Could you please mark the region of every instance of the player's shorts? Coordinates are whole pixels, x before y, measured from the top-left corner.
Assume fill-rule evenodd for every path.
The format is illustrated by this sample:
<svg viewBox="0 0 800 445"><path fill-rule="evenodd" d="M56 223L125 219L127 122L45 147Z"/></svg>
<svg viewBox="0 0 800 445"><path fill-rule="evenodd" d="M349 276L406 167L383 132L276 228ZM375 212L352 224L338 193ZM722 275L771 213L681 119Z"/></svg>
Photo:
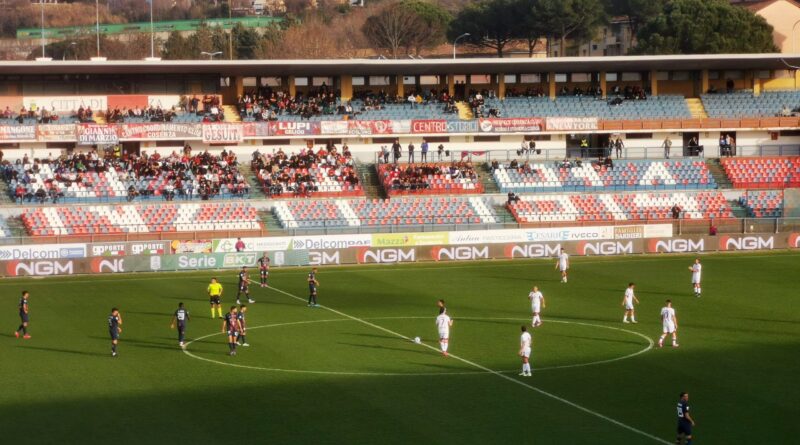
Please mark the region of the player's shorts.
<svg viewBox="0 0 800 445"><path fill-rule="evenodd" d="M523 357L528 358L530 357L532 351L533 350L529 347L523 349L522 354Z"/></svg>
<svg viewBox="0 0 800 445"><path fill-rule="evenodd" d="M248 289L248 285L245 283L243 283L239 285L239 290L242 291L247 291Z"/></svg>
<svg viewBox="0 0 800 445"><path fill-rule="evenodd" d="M678 423L677 428L677 432L678 434L682 434L688 436L692 434L692 426L691 422L683 420L679 420Z"/></svg>
<svg viewBox="0 0 800 445"><path fill-rule="evenodd" d="M670 323L664 323L663 326L663 332L666 333L672 333L676 331L676 329L674 323Z"/></svg>
<svg viewBox="0 0 800 445"><path fill-rule="evenodd" d="M119 334L118 330L114 329L110 329L109 332L109 334L112 340L118 340L119 338Z"/></svg>
<svg viewBox="0 0 800 445"><path fill-rule="evenodd" d="M181 323L178 323L177 325L177 329L180 333L181 332L185 331L186 327L186 325Z"/></svg>
<svg viewBox="0 0 800 445"><path fill-rule="evenodd" d="M315 285L310 285L309 288L309 292L312 294L316 294L317 290Z"/></svg>
<svg viewBox="0 0 800 445"><path fill-rule="evenodd" d="M532 306L532 313L537 314L541 312L541 307L539 306Z"/></svg>
<svg viewBox="0 0 800 445"><path fill-rule="evenodd" d="M449 331L439 331L439 338L442 339L449 339Z"/></svg>
<svg viewBox="0 0 800 445"><path fill-rule="evenodd" d="M239 332L235 330L228 330L227 333L228 337L237 337L239 334Z"/></svg>
<svg viewBox="0 0 800 445"><path fill-rule="evenodd" d="M625 310L634 310L634 306L633 303L626 303L625 306Z"/></svg>
<svg viewBox="0 0 800 445"><path fill-rule="evenodd" d="M261 270L260 273L262 277L264 277L268 276L269 272L268 270Z"/></svg>
<svg viewBox="0 0 800 445"><path fill-rule="evenodd" d="M211 296L210 299L210 304L214 305L218 305L222 303L221 302L220 296Z"/></svg>
<svg viewBox="0 0 800 445"><path fill-rule="evenodd" d="M568 269L568 267L566 266L560 266L560 271L562 272L566 272Z"/></svg>
<svg viewBox="0 0 800 445"><path fill-rule="evenodd" d="M700 284L701 280L701 279L700 275L693 274L692 277L692 284Z"/></svg>
<svg viewBox="0 0 800 445"><path fill-rule="evenodd" d="M23 323L28 323L29 321L29 314L24 312L20 312L20 318Z"/></svg>

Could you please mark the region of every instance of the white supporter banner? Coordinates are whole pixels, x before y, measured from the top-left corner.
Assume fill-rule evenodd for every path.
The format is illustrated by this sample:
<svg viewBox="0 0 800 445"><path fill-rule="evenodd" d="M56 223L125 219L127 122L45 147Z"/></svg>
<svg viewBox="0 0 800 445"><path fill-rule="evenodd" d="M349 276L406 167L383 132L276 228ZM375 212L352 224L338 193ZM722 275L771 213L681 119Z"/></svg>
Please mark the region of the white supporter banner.
<svg viewBox="0 0 800 445"><path fill-rule="evenodd" d="M23 106L29 110L34 107L40 110L45 108L51 111L54 110L59 114L75 112L80 108L90 108L94 111L106 110L108 107L107 96L25 96L23 99Z"/></svg>
<svg viewBox="0 0 800 445"><path fill-rule="evenodd" d="M598 130L598 119L595 117L549 117L545 119L547 131L589 131Z"/></svg>
<svg viewBox="0 0 800 445"><path fill-rule="evenodd" d="M451 232L449 236L449 243L454 245L541 242L581 241L639 238L672 237L672 224L657 224L655 225L604 226L570 227L527 229L491 230L461 231Z"/></svg>
<svg viewBox="0 0 800 445"><path fill-rule="evenodd" d="M372 234L355 234L353 235L328 235L310 236L241 238L245 245L245 251L252 252L263 252L293 250L307 250L340 249L354 247L371 247ZM214 244L214 253L220 253L235 252L235 245L238 240L237 238L227 238L218 240Z"/></svg>

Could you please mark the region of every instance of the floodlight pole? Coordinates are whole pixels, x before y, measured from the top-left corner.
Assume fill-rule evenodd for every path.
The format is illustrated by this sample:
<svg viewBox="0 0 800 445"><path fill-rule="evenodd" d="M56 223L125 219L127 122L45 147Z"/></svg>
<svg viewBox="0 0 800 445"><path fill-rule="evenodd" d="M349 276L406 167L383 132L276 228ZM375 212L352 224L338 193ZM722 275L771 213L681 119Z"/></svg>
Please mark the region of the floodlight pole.
<svg viewBox="0 0 800 445"><path fill-rule="evenodd" d="M41 38L42 54L42 58L45 58L45 40L44 19L44 0L40 0L41 12Z"/></svg>
<svg viewBox="0 0 800 445"><path fill-rule="evenodd" d="M99 18L99 0L96 0L96 40L97 56L99 59L100 55L100 39Z"/></svg>
<svg viewBox="0 0 800 445"><path fill-rule="evenodd" d="M456 59L456 46L458 41L463 38L472 35L469 33L464 33L456 38L453 43L453 59Z"/></svg>
<svg viewBox="0 0 800 445"><path fill-rule="evenodd" d="M154 32L153 11L153 6L154 0L149 0L150 8L150 23L151 45L151 58L154 58Z"/></svg>

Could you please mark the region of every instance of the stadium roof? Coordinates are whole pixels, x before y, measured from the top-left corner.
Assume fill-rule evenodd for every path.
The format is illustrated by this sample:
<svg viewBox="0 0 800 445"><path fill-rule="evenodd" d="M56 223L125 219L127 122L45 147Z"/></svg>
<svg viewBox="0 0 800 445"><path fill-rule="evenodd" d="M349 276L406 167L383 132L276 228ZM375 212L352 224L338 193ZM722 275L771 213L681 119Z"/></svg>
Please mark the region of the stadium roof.
<svg viewBox="0 0 800 445"><path fill-rule="evenodd" d="M751 69L755 70L786 69L800 65L800 54L724 54L716 55L625 56L607 57L517 58L485 58L401 60L349 59L295 60L174 60L152 61L6 61L0 62L0 75L111 74L213 74L224 76L294 76L379 75L472 74L561 72L592 72L607 71L620 72L657 70L662 71L691 70L734 70Z"/></svg>

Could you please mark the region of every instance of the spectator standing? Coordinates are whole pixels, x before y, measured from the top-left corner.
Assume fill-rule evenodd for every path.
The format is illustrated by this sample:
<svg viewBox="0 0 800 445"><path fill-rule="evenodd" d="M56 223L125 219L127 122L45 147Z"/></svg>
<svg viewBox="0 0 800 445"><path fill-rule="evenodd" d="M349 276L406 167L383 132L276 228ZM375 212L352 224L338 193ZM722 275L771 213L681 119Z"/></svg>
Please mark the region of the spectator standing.
<svg viewBox="0 0 800 445"><path fill-rule="evenodd" d="M388 163L390 152L387 146L383 145L382 147L381 145L381 153L383 160L384 164Z"/></svg>
<svg viewBox="0 0 800 445"><path fill-rule="evenodd" d="M408 146L408 157L409 155L408 163L410 164L415 162L414 156L415 147L413 143L414 142L410 142Z"/></svg>
<svg viewBox="0 0 800 445"><path fill-rule="evenodd" d="M677 204L675 204L671 209L671 214L672 212L673 219L679 219L681 215L682 210L680 206Z"/></svg>
<svg viewBox="0 0 800 445"><path fill-rule="evenodd" d="M667 136L662 144L662 146L664 149L664 155L665 159L669 159L670 157L670 153L672 145L672 142L669 136Z"/></svg>
<svg viewBox="0 0 800 445"><path fill-rule="evenodd" d="M624 143L620 137L617 137L615 143L614 143L617 160L618 159L622 157L622 152L624 147Z"/></svg>
<svg viewBox="0 0 800 445"><path fill-rule="evenodd" d="M241 238L237 238L237 243L236 241L235 248L236 252L243 252L245 248L245 244Z"/></svg>
<svg viewBox="0 0 800 445"><path fill-rule="evenodd" d="M437 151L438 151L438 160L441 162L444 151L444 146L443 144L439 144Z"/></svg>
<svg viewBox="0 0 800 445"><path fill-rule="evenodd" d="M427 162L427 155L429 148L429 144L424 138L421 144L421 162Z"/></svg>
<svg viewBox="0 0 800 445"><path fill-rule="evenodd" d="M399 142L399 139L396 139L392 146L393 157L393 161L395 164L399 162L399 160L401 157L401 146Z"/></svg>

